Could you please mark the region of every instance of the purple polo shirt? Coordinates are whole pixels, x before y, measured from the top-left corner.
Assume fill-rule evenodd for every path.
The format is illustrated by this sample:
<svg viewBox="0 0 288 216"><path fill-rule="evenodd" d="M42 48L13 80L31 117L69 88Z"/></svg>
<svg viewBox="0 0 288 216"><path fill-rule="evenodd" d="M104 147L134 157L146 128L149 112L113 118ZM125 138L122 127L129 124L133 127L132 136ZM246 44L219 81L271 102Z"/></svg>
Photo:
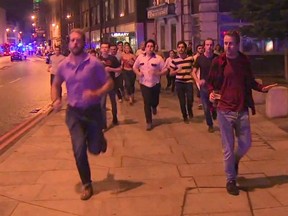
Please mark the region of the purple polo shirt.
<svg viewBox="0 0 288 216"><path fill-rule="evenodd" d="M89 100L84 100L82 96L85 89L86 90L95 90L100 88L107 82L108 75L105 71L103 64L96 58L86 53L84 60L78 65L74 65L71 60L71 53L68 57L61 62L58 68L56 75L61 82L66 82L68 104L73 107L82 108L86 108L92 105L100 104L101 97L95 97Z"/></svg>

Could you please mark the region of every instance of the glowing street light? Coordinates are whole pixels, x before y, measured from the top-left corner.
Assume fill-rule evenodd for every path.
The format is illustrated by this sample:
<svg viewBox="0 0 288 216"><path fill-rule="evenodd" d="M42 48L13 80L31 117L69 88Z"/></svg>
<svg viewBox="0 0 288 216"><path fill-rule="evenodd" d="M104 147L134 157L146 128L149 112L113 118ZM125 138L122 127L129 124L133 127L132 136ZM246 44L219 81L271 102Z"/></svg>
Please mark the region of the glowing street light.
<svg viewBox="0 0 288 216"><path fill-rule="evenodd" d="M36 18L35 15L32 15L31 18L33 20Z"/></svg>
<svg viewBox="0 0 288 216"><path fill-rule="evenodd" d="M67 14L66 18L69 19L71 18L71 15L69 14Z"/></svg>

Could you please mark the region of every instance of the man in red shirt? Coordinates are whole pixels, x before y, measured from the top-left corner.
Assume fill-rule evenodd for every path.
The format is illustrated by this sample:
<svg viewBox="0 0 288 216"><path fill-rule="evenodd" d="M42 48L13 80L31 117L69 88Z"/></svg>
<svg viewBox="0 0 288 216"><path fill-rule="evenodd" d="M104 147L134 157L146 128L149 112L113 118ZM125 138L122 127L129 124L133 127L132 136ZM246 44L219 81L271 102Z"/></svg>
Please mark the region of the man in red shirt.
<svg viewBox="0 0 288 216"><path fill-rule="evenodd" d="M208 77L209 98L211 102L217 103L217 113L221 136L223 149L225 169L227 181L226 188L228 193L232 195L239 195L239 190L236 185L236 181L238 173L238 165L240 160L248 151L251 145L251 132L248 108L252 108L252 114L255 114L255 107L252 95L252 89L262 92L266 92L276 84L264 86L256 82L251 70L250 63L245 55L239 51L240 37L239 33L235 31L228 31L224 37L224 48L225 52L213 60ZM238 143L238 148L234 152L234 134L236 135Z"/></svg>

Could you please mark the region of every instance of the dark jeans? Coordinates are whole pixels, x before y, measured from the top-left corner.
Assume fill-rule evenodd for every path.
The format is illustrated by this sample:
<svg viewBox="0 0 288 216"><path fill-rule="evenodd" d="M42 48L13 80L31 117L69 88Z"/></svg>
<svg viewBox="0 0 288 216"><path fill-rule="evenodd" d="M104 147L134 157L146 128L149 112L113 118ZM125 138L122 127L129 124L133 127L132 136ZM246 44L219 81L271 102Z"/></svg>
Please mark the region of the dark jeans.
<svg viewBox="0 0 288 216"><path fill-rule="evenodd" d="M175 83L178 97L183 118L185 119L187 118L187 114L190 116L194 115L193 114L192 109L194 97L193 92L193 83L185 83L177 82Z"/></svg>
<svg viewBox="0 0 288 216"><path fill-rule="evenodd" d="M125 84L125 88L128 95L129 96L133 95L135 92L135 86L136 74L132 71L134 70L129 71L125 70L123 70L124 80Z"/></svg>
<svg viewBox="0 0 288 216"><path fill-rule="evenodd" d="M122 98L124 95L123 77L123 74L121 74L115 78L114 83L114 88L116 92L118 99L122 99Z"/></svg>
<svg viewBox="0 0 288 216"><path fill-rule="evenodd" d="M112 110L113 121L115 119L117 119L117 108L116 97L116 93L114 89L112 90L108 93L110 99ZM101 107L103 119L103 127L104 129L107 128L107 123L106 108L106 104L107 94L106 94L102 96L101 103Z"/></svg>
<svg viewBox="0 0 288 216"><path fill-rule="evenodd" d="M141 84L140 83L140 87L142 94L144 102L144 109L146 121L146 123L152 123L152 115L151 108L157 108L157 107L159 103L159 98L161 86L160 83L159 83L152 87L148 87Z"/></svg>
<svg viewBox="0 0 288 216"><path fill-rule="evenodd" d="M76 108L68 105L66 113L66 123L68 127L71 137L72 144L74 156L76 161L77 168L83 185L91 184L91 175L90 168L87 155L87 147L90 153L96 154L100 154L102 146L105 141L104 135L102 131L103 119L100 104L94 105L86 109Z"/></svg>
<svg viewBox="0 0 288 216"><path fill-rule="evenodd" d="M211 110L212 104L209 100L209 96L208 89L204 87L201 87L200 90L200 97L202 104L203 108L206 121L206 124L209 126L213 126L213 121L211 115Z"/></svg>
<svg viewBox="0 0 288 216"><path fill-rule="evenodd" d="M55 76L54 74L50 74L50 85L52 86ZM60 97L62 97L62 87L60 87Z"/></svg>

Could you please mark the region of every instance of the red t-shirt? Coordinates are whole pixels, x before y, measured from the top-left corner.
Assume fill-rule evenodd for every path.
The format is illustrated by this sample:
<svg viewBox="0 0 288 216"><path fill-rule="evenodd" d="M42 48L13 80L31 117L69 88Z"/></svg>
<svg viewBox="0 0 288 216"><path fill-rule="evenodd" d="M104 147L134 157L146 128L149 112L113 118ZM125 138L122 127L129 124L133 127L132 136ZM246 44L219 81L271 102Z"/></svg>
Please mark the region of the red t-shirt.
<svg viewBox="0 0 288 216"><path fill-rule="evenodd" d="M237 112L246 110L249 107L246 107L245 100L245 78L247 74L247 65L242 65L243 61L239 60L240 56L235 59L228 59L227 57L227 64L224 69L224 77L223 84L221 90L221 99L219 102L218 107L220 110L227 111L233 111Z"/></svg>

